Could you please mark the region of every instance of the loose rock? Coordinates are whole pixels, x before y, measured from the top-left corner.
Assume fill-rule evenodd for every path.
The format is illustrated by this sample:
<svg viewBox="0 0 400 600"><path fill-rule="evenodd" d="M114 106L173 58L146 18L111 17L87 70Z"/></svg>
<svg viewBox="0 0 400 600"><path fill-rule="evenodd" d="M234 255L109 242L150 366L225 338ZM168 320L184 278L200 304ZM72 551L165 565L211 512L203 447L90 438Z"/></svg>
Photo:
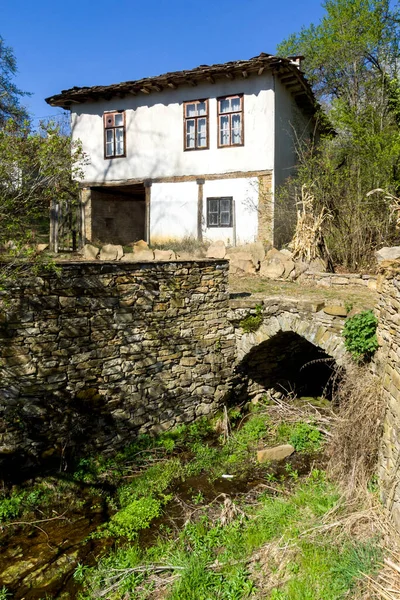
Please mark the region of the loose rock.
<svg viewBox="0 0 400 600"><path fill-rule="evenodd" d="M270 448L262 449L257 452L257 462L263 463L269 461L277 461L282 460L289 456L295 452L295 448L289 444L285 444Z"/></svg>
<svg viewBox="0 0 400 600"><path fill-rule="evenodd" d="M123 257L123 249L121 245L106 244L102 248L100 252L100 260L108 260L106 261L118 260Z"/></svg>
<svg viewBox="0 0 400 600"><path fill-rule="evenodd" d="M81 252L84 259L89 260L94 260L98 258L99 252L99 248L95 247L96 246L89 244L85 244L87 245L84 245Z"/></svg>
<svg viewBox="0 0 400 600"><path fill-rule="evenodd" d="M207 250L206 257L208 258L212 258L221 259L225 258L226 252L226 247L224 242L220 240L212 243L210 245Z"/></svg>

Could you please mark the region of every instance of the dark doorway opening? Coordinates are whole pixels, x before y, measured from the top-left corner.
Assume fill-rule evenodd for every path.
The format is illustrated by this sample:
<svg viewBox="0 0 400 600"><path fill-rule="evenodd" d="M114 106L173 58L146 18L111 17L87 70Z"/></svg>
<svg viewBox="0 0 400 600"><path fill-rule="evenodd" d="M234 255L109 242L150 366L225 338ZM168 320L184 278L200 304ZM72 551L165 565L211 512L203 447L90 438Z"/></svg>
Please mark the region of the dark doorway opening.
<svg viewBox="0 0 400 600"><path fill-rule="evenodd" d="M92 239L94 242L127 245L142 239L146 239L146 215L145 188L143 184L134 184L136 185L91 187L91 196Z"/></svg>

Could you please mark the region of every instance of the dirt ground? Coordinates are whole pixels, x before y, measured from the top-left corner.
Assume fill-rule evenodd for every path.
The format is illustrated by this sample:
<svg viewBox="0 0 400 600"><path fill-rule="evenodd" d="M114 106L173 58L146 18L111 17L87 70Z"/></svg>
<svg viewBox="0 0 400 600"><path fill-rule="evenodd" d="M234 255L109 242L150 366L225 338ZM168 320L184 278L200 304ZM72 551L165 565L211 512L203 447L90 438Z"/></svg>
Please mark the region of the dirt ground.
<svg viewBox="0 0 400 600"><path fill-rule="evenodd" d="M229 289L232 294L251 294L252 297L260 298L272 296L281 296L287 298L310 300L314 301L319 300L329 303L352 307L353 311L357 312L368 309L373 309L375 305L377 296L376 292L366 287L346 285L329 288L322 288L315 285L306 285L303 283L265 279L255 275L237 276L230 275L229 280Z"/></svg>

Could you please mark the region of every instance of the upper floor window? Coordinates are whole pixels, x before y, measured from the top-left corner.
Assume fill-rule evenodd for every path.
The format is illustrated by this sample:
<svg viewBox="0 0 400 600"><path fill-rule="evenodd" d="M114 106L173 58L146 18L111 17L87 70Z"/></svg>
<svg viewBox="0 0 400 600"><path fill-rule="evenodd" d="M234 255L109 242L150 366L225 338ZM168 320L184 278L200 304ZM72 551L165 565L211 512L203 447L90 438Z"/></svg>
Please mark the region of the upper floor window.
<svg viewBox="0 0 400 600"><path fill-rule="evenodd" d="M208 147L208 100L197 100L184 103L184 150L207 149Z"/></svg>
<svg viewBox="0 0 400 600"><path fill-rule="evenodd" d="M243 145L244 143L243 128L243 98L242 94L218 99L218 147L225 147Z"/></svg>
<svg viewBox="0 0 400 600"><path fill-rule="evenodd" d="M126 150L125 119L125 111L117 111L115 112L109 112L104 114L104 152L105 158L121 157L125 155Z"/></svg>

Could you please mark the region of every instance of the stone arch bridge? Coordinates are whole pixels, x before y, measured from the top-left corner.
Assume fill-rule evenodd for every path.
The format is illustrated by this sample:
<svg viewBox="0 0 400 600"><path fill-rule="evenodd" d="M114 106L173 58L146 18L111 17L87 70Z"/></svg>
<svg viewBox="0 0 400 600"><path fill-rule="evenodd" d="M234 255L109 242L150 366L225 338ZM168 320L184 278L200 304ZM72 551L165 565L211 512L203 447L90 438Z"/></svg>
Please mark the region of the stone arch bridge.
<svg viewBox="0 0 400 600"><path fill-rule="evenodd" d="M341 306L325 306L324 302L301 300L275 296L271 297L242 298L232 295L228 317L234 328L235 350L235 367L233 375L233 387L239 385L247 395L272 387L282 391L301 393L305 395L320 395L335 369L343 367L346 353L342 335L346 311ZM249 316L259 316L261 323L255 332L246 332L241 324Z"/></svg>

